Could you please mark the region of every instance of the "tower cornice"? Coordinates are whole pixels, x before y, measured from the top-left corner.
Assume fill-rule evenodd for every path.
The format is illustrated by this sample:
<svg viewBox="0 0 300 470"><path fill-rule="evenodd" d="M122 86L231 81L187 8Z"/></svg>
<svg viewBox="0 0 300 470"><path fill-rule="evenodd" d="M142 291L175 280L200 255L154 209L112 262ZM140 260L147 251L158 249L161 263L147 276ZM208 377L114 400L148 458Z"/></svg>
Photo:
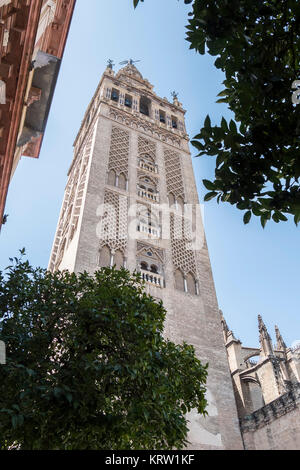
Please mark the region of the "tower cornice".
<svg viewBox="0 0 300 470"><path fill-rule="evenodd" d="M160 103L168 107L175 112L179 112L185 115L187 111L181 107L176 105L173 103L169 102L167 98L163 98L157 95L153 90L153 86L150 88L145 85L145 80L136 80L142 87L137 86L133 83L129 83L125 81L120 77L111 75L110 73L104 72L104 76L113 82L117 86L121 86L125 87L129 90L137 93L141 93L141 91L147 96L148 96Z"/></svg>
<svg viewBox="0 0 300 470"><path fill-rule="evenodd" d="M118 107L114 107L110 106L110 113L108 117L122 124L118 119L118 117L123 118L126 125L130 124L131 126L134 124L143 128L145 131L138 129L143 132L149 137L149 133L145 129L148 128L151 134L150 137L155 138L159 137L162 142L173 146L178 149L183 150L180 144L180 140L183 139L189 142L189 136L185 134L174 133L170 130L160 127L155 121L151 119L147 120L139 117L139 113L134 114ZM101 101L107 104L108 100L101 99ZM163 140L168 138L172 140L165 140ZM154 136L153 133L159 134ZM174 143L175 140L176 146Z"/></svg>

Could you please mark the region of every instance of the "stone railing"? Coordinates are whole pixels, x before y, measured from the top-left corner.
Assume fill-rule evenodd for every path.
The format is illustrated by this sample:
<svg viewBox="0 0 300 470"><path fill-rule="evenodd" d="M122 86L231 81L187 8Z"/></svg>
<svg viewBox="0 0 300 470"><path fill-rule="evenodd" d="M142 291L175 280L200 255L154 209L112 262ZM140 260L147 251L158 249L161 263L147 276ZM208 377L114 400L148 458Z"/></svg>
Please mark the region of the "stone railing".
<svg viewBox="0 0 300 470"><path fill-rule="evenodd" d="M158 171L157 165L152 165L149 163L147 163L140 161L140 165L139 163L140 168L144 169L144 170L154 173L156 173L157 175Z"/></svg>
<svg viewBox="0 0 300 470"><path fill-rule="evenodd" d="M157 287L163 288L164 286L164 277L159 274L148 271L141 269L140 272L142 279L146 282Z"/></svg>
<svg viewBox="0 0 300 470"><path fill-rule="evenodd" d="M146 224L140 223L139 224L137 228L138 232L150 238L160 238L161 234L161 231L159 227L154 227Z"/></svg>
<svg viewBox="0 0 300 470"><path fill-rule="evenodd" d="M159 202L159 197L158 193L152 193L146 190L140 189L139 187L138 192L138 196L144 198L148 199L155 202Z"/></svg>

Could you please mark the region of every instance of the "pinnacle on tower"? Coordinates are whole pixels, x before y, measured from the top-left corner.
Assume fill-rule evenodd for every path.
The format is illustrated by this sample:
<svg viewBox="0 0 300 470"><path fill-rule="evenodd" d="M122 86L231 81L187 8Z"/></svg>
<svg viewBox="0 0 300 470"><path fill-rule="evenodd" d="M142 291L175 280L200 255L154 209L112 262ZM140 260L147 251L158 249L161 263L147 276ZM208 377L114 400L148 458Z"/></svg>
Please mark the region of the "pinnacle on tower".
<svg viewBox="0 0 300 470"><path fill-rule="evenodd" d="M229 333L229 329L223 314L222 310L219 310L219 312L221 317L221 321L223 332L225 344L227 341L227 340Z"/></svg>
<svg viewBox="0 0 300 470"><path fill-rule="evenodd" d="M232 340L233 340L237 341L232 330L230 330L224 317L222 310L219 310L220 315L221 317L221 321L223 332L225 344L229 341Z"/></svg>
<svg viewBox="0 0 300 470"><path fill-rule="evenodd" d="M262 355L266 357L274 354L271 338L268 332L267 328L262 319L261 315L258 315L259 336L259 339L261 347L261 351Z"/></svg>
<svg viewBox="0 0 300 470"><path fill-rule="evenodd" d="M276 348L277 350L281 350L285 351L287 348L287 347L284 341L277 325L275 325L276 340L277 340Z"/></svg>

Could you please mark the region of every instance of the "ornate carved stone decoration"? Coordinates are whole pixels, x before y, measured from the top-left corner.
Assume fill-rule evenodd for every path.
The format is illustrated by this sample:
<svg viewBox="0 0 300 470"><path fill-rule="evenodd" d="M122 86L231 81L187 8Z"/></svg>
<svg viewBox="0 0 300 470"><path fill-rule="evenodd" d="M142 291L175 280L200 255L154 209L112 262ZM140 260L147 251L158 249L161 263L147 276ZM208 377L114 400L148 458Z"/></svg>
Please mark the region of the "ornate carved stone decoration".
<svg viewBox="0 0 300 470"><path fill-rule="evenodd" d="M181 216L176 214L171 214L170 219L172 254L174 268L178 268L185 274L192 273L197 279L197 273L195 255L194 251L191 249L189 249L189 244L191 240L190 224L188 220Z"/></svg>
<svg viewBox="0 0 300 470"><path fill-rule="evenodd" d="M128 228L128 221L127 217L128 209L128 198L119 194L118 192L111 191L106 189L104 197L104 213L102 217L100 235L100 248L105 245L110 247L111 250L121 250L124 254L127 246Z"/></svg>
<svg viewBox="0 0 300 470"><path fill-rule="evenodd" d="M167 187L168 193L172 193L176 197L180 197L185 201L185 194L183 182L182 171L180 159L180 155L178 152L174 151L164 148L165 165L166 171Z"/></svg>
<svg viewBox="0 0 300 470"><path fill-rule="evenodd" d="M109 117L114 120L130 127L134 129L137 129L151 136L159 139L164 142L179 148L181 147L180 139L175 136L171 131L164 130L159 127L156 123L150 121L145 121L145 119L140 118L139 115L129 114L127 112L111 107L109 111Z"/></svg>
<svg viewBox="0 0 300 470"><path fill-rule="evenodd" d="M84 191L87 180L87 169L92 147L93 135L93 128L86 137L86 141L83 144L77 156L75 156L75 162L72 166L70 171L64 199L59 221L54 245L51 258L50 267L52 269L58 269L65 248L72 240L77 230L82 204ZM67 242L64 244L64 239Z"/></svg>
<svg viewBox="0 0 300 470"><path fill-rule="evenodd" d="M114 125L112 129L111 140L111 144L110 148L109 159L108 170L114 170L118 174L123 173L128 179L128 168L129 146L129 133Z"/></svg>
<svg viewBox="0 0 300 470"><path fill-rule="evenodd" d="M163 265L165 261L165 255L163 250L152 245L139 241L137 243L137 257L139 257L142 255L147 257L150 259L154 259L159 260Z"/></svg>

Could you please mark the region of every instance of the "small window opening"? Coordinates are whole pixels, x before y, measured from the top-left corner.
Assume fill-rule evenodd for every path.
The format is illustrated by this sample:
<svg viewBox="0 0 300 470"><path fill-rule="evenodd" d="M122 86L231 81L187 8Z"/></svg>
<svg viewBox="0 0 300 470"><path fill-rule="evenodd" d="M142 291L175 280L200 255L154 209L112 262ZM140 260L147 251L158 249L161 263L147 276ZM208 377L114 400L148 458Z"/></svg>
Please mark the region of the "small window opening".
<svg viewBox="0 0 300 470"><path fill-rule="evenodd" d="M177 118L173 116L172 117L172 128L177 129L178 127Z"/></svg>
<svg viewBox="0 0 300 470"><path fill-rule="evenodd" d="M148 116L149 116L150 112L150 101L147 97L143 96L142 96L140 100L140 113L145 115Z"/></svg>
<svg viewBox="0 0 300 470"><path fill-rule="evenodd" d="M166 116L165 112L160 110L159 112L159 116L160 122L165 124L166 122Z"/></svg>
<svg viewBox="0 0 300 470"><path fill-rule="evenodd" d="M112 91L111 95L111 99L116 102L120 101L119 100L119 91L113 88Z"/></svg>
<svg viewBox="0 0 300 470"><path fill-rule="evenodd" d="M125 103L124 103L126 107L131 108L132 108L132 97L128 95L125 95Z"/></svg>
<svg viewBox="0 0 300 470"><path fill-rule="evenodd" d="M152 273L154 273L158 274L158 269L156 265L151 265L151 269L150 267Z"/></svg>

